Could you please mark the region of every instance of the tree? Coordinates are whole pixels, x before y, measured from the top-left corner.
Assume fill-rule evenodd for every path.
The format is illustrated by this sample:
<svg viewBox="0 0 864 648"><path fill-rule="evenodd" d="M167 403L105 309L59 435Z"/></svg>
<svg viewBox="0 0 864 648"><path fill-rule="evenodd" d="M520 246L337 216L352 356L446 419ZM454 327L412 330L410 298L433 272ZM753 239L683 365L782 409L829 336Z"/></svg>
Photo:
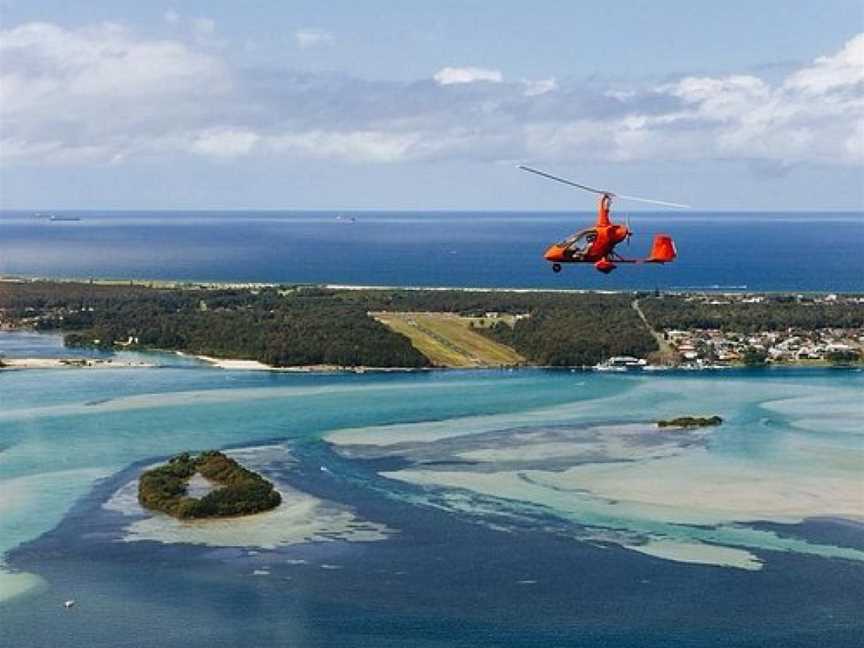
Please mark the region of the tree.
<svg viewBox="0 0 864 648"><path fill-rule="evenodd" d="M764 367L767 363L767 353L762 349L758 349L749 345L744 351L742 355L742 360L747 367Z"/></svg>

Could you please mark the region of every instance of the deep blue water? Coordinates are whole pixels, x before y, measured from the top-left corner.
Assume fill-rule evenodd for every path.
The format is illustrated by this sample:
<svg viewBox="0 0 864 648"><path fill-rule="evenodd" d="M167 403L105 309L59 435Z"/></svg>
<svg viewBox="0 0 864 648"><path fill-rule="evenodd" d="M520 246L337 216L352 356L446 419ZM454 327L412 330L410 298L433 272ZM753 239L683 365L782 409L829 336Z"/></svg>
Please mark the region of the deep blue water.
<svg viewBox="0 0 864 648"><path fill-rule="evenodd" d="M407 505L368 488L349 490L316 468L321 460L342 470L334 455L312 445L300 451L301 465L281 474L309 493L350 504L361 514L398 527L399 535L384 543L308 545L275 552L251 553L238 549L117 542L121 518L99 508L106 497L141 467L137 465L104 482L79 502L56 529L10 553L14 567L38 572L52 588L10 605L9 624L0 636L19 638L11 644L22 647L56 645L63 640L89 646L173 646L219 648L241 646L476 648L561 647L614 648L813 648L820 646L851 648L859 643L858 597L864 592L864 569L841 561L817 560L783 552L762 552L769 566L757 573L655 560L611 546L580 544L548 532L549 528L515 528L504 534L444 512ZM57 607L62 592L75 594L80 606L69 614ZM354 476L366 483L375 473L354 466ZM820 523L807 523L792 531L804 535ZM823 523L832 539L840 526ZM255 578L253 570L265 568L268 576ZM336 570L322 570L321 565L338 565Z"/></svg>
<svg viewBox="0 0 864 648"><path fill-rule="evenodd" d="M83 220L76 222L55 222L23 212L0 212L0 274L64 277L97 277L419 286L620 289L733 289L737 290L864 292L864 213L715 213L670 211L632 214L633 246L618 248L626 255L645 256L654 233L669 233L676 239L680 259L668 266L621 267L608 277L587 266L571 266L555 276L541 256L547 245L593 222L592 213L460 212L73 212Z"/></svg>

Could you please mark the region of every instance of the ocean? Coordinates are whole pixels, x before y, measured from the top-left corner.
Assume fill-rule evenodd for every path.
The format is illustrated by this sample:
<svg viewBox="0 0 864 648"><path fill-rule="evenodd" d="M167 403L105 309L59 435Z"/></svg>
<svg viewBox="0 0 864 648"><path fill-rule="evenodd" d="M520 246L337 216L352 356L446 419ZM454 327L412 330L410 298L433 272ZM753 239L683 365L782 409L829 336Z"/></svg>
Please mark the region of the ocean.
<svg viewBox="0 0 864 648"><path fill-rule="evenodd" d="M157 368L6 371L0 378L0 645L12 647L269 646L445 647L496 646L672 647L858 646L863 629L864 539L860 522L864 374L859 370L787 369L612 375L561 370L439 371L402 374L294 374L221 370L170 354L149 354ZM139 471L179 451L222 448L275 483L285 503L273 512L227 522L183 523L141 510L135 495ZM0 348L10 355L62 353L60 337L0 331ZM719 414L724 425L706 430L658 432L653 420L681 414Z"/></svg>
<svg viewBox="0 0 864 648"><path fill-rule="evenodd" d="M828 368L605 374L540 369L308 375L222 370L171 353L115 354L159 366L150 368L0 371L0 647L232 646L495 647L749 648L861 645L864 572L861 496L864 448L863 372ZM669 267L623 267L606 277L587 267L569 267L555 276L541 256L547 244L593 220L587 213L79 213L79 221L52 221L26 212L0 214L0 275L454 287L864 292L864 221L861 214L632 214L634 256L645 252L655 231L671 233L681 257ZM239 520L185 524L141 509L136 498L137 474L177 452L222 448L275 483L285 502L278 510ZM69 356L59 335L0 331L0 353L20 357ZM708 430L658 431L657 418L716 414L725 422Z"/></svg>
<svg viewBox="0 0 864 648"><path fill-rule="evenodd" d="M494 212L50 212L81 218L77 221L50 221L44 213L0 211L0 275L90 278L171 279L198 281L316 283L396 286L596 289L864 292L864 212L717 213L672 211L628 214L634 233L631 246L618 247L625 256L646 256L655 233L671 233L677 244L679 259L669 266L622 266L606 277L589 266L569 266L556 276L541 256L548 245L594 222L594 213Z"/></svg>

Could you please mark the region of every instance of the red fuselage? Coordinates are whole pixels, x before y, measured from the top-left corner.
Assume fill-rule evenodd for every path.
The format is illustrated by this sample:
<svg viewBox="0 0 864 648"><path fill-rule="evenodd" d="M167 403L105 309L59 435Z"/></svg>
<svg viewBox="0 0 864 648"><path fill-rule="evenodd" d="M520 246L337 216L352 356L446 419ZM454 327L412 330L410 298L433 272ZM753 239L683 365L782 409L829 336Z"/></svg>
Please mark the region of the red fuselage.
<svg viewBox="0 0 864 648"><path fill-rule="evenodd" d="M562 263L593 263L598 271L607 274L616 268L615 262L634 263L665 263L673 261L677 255L673 240L667 235L656 235L654 241L650 256L642 260L625 259L613 254L616 246L628 238L631 232L626 225L612 223L610 218L611 196L604 194L599 201L597 222L593 227L577 232L566 239L549 247L543 255L546 260L553 263L553 270L559 271Z"/></svg>
<svg viewBox="0 0 864 648"><path fill-rule="evenodd" d="M599 201L597 222L594 227L579 232L561 242L551 245L543 255L546 260L556 264L567 263L594 263L598 270L605 273L611 271L615 267L609 259L616 245L625 240L629 233L629 229L624 225L612 223L610 217L611 198L607 195L603 195Z"/></svg>

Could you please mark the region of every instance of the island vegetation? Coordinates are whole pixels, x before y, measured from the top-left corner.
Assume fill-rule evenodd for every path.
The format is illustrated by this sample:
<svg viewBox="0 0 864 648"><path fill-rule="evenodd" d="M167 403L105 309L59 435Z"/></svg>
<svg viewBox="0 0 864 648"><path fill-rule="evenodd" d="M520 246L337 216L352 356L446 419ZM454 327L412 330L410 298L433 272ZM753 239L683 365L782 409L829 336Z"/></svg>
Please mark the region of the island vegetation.
<svg viewBox="0 0 864 648"><path fill-rule="evenodd" d="M723 421L721 417L715 415L710 417L700 417L686 416L665 420L659 420L657 423L658 427L664 428L667 427L679 427L686 428L715 426L720 425Z"/></svg>
<svg viewBox="0 0 864 648"><path fill-rule="evenodd" d="M673 366L762 365L781 362L817 362L843 364L860 362L864 323L864 299L854 296L672 294L481 290L339 289L319 286L154 284L19 280L0 282L0 326L62 331L67 345L120 349L161 349L231 360L253 360L274 367L364 367L417 369L438 366L471 367L513 365L568 367L593 366L615 356L630 356Z"/></svg>
<svg viewBox="0 0 864 648"><path fill-rule="evenodd" d="M190 519L237 516L257 513L276 508L281 502L281 497L270 482L258 474L245 468L233 459L217 451L208 451L195 456L183 453L171 458L166 464L144 472L139 479L138 499L141 505L151 510L159 511L181 519ZM187 483L197 473L220 486L200 498L187 496Z"/></svg>

